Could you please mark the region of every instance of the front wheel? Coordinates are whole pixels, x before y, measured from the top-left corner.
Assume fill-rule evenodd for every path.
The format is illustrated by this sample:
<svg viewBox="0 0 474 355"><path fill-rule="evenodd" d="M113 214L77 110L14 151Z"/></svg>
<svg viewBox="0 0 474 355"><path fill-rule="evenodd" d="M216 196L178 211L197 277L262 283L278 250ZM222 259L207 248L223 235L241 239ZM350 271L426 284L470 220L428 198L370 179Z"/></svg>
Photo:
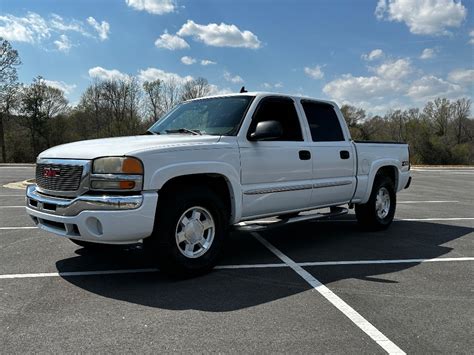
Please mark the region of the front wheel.
<svg viewBox="0 0 474 355"><path fill-rule="evenodd" d="M356 217L360 225L369 230L383 230L389 227L393 220L396 208L396 194L392 180L386 176L378 175L375 178L373 188L369 200L364 204L359 204L355 206Z"/></svg>
<svg viewBox="0 0 474 355"><path fill-rule="evenodd" d="M228 220L228 214L222 200L216 193L206 186L197 186L192 188L182 188L164 193L157 211L153 235L148 238L144 239L144 246L150 256L156 260L160 269L168 274L180 277L192 277L209 271L216 263L224 242L226 235Z"/></svg>

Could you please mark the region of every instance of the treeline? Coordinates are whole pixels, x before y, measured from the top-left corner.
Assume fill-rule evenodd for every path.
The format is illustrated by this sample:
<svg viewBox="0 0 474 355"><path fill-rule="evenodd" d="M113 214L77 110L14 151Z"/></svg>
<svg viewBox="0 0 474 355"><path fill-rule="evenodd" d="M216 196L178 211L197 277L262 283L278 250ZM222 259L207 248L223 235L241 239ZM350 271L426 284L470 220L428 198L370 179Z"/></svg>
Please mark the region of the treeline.
<svg viewBox="0 0 474 355"><path fill-rule="evenodd" d="M444 98L438 98L433 101L428 102L423 109L413 108L405 110L391 110L383 116L368 117L363 109L345 105L341 108L354 140L374 140L406 142L410 145L412 163L416 164L441 165L450 164L455 165L474 164L474 119L470 118L471 106L471 100L464 98L453 101Z"/></svg>
<svg viewBox="0 0 474 355"><path fill-rule="evenodd" d="M69 105L62 90L47 85L44 79L37 76L30 85L12 85L2 98L1 112L4 134L4 147L2 162L33 162L38 154L49 147L73 141L97 138L142 134L148 127L181 101L208 95L212 88L205 79L200 78L180 84L173 80L163 81L157 80L140 84L136 78L131 78L108 80L97 80L88 87L82 95L78 104L74 108Z"/></svg>
<svg viewBox="0 0 474 355"><path fill-rule="evenodd" d="M179 103L185 100L210 95L212 88L204 77L180 83L174 80L158 80L141 83L137 78L127 77L111 80L96 80L82 93L79 103L72 108L61 89L49 86L41 77L36 77L30 85L18 83L16 70L21 63L18 53L7 41L0 38L0 147L1 153L0 162L34 162L37 155L43 150L56 145L79 140L106 137L141 134L154 122ZM371 140L404 141L410 143L412 162L420 164L474 164L474 119L470 118L471 101L467 99L451 101L444 97L427 103L423 109L393 110L382 116L369 116L363 109L344 105L342 110L354 139Z"/></svg>

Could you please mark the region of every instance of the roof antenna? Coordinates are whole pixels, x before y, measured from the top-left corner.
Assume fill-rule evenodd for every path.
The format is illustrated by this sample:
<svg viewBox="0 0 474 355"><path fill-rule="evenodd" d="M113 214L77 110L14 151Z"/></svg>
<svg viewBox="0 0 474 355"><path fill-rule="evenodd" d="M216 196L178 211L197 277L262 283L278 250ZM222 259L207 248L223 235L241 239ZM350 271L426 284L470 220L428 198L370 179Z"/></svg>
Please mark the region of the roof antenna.
<svg viewBox="0 0 474 355"><path fill-rule="evenodd" d="M240 93L247 93L248 92L245 88L245 86L242 86L240 90Z"/></svg>

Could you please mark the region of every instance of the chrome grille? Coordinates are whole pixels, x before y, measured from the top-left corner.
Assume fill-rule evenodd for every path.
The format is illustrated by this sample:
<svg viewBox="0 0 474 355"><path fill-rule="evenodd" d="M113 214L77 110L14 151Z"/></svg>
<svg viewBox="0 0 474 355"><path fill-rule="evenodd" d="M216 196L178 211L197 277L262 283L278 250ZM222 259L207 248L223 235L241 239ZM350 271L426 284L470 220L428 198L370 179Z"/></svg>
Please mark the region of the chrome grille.
<svg viewBox="0 0 474 355"><path fill-rule="evenodd" d="M38 163L36 166L36 182L39 187L47 190L58 191L74 191L78 190L80 185L83 171L83 166L77 165L55 164L44 164ZM55 174L60 174L57 176L49 176L45 175L45 169L55 171Z"/></svg>

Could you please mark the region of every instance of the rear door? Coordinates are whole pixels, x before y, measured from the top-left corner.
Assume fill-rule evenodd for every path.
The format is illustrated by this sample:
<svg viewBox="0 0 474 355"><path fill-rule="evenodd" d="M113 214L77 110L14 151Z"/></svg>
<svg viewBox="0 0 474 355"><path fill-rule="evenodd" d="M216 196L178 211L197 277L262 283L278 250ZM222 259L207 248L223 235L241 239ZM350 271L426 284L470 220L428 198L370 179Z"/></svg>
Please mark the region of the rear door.
<svg viewBox="0 0 474 355"><path fill-rule="evenodd" d="M356 186L355 169L355 164L356 160L354 146L345 135L341 125L343 118L338 116L334 108L331 104L322 102L307 100L300 100L301 108L308 122L312 140L311 147L313 169L312 167L313 188L310 205L316 207L346 203L352 198Z"/></svg>
<svg viewBox="0 0 474 355"><path fill-rule="evenodd" d="M302 118L298 116L294 100L288 97L265 97L261 99L256 108L248 125L242 127L239 137L239 143L241 158L241 178L243 190L243 217L258 216L302 209L308 207L311 198L313 168L311 158L309 143L304 140L304 132L302 128ZM281 138L269 141L249 141L248 137L253 133L258 122L273 120L280 122L283 129L283 134Z"/></svg>

